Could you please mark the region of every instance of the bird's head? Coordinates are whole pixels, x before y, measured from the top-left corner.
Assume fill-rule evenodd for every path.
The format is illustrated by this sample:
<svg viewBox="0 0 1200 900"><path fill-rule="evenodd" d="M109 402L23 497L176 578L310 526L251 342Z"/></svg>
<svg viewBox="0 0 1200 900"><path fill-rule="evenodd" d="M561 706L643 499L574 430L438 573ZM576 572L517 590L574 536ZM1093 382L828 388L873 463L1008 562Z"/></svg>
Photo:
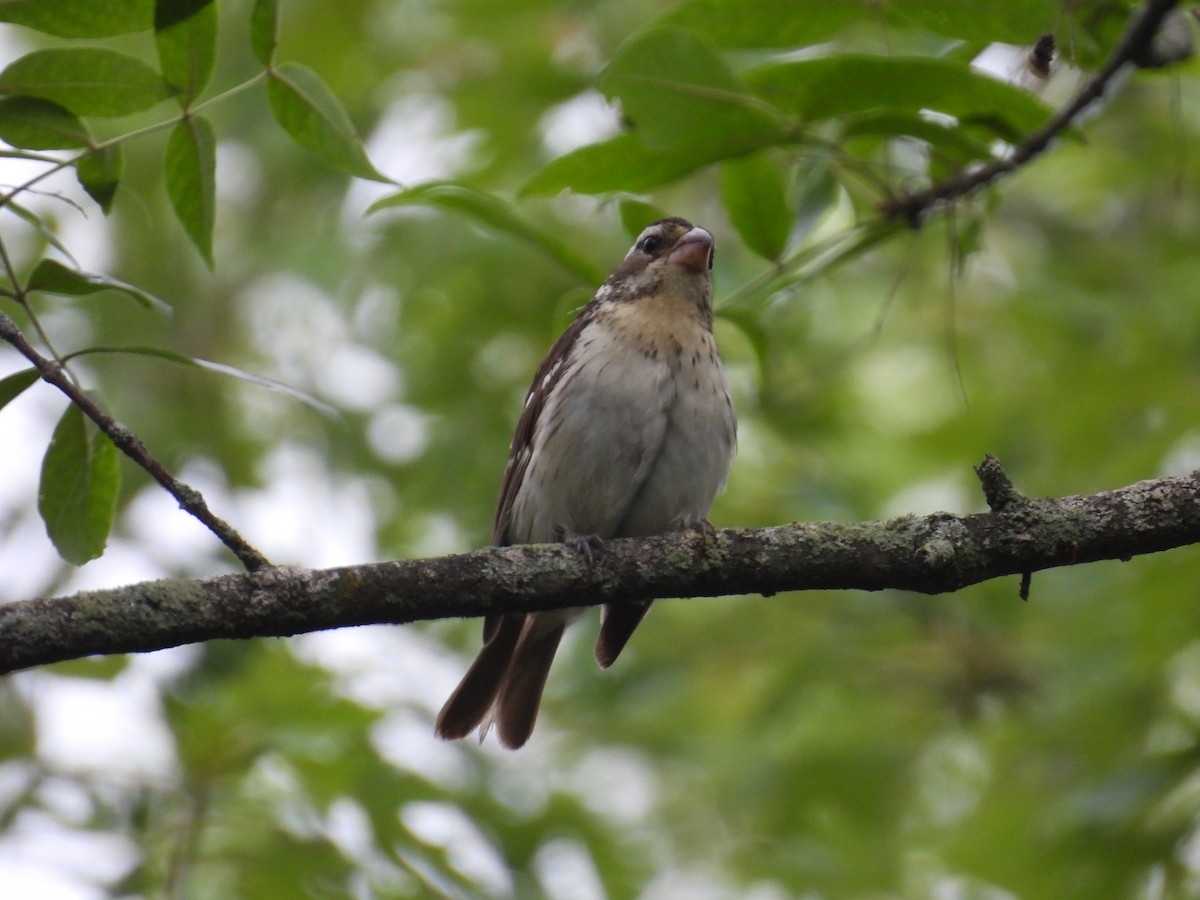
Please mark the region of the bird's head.
<svg viewBox="0 0 1200 900"><path fill-rule="evenodd" d="M711 271L715 244L709 231L680 218L672 217L653 222L643 230L622 262L607 280L601 293L609 295L605 299L632 301L653 297L685 298L705 309L711 308Z"/></svg>

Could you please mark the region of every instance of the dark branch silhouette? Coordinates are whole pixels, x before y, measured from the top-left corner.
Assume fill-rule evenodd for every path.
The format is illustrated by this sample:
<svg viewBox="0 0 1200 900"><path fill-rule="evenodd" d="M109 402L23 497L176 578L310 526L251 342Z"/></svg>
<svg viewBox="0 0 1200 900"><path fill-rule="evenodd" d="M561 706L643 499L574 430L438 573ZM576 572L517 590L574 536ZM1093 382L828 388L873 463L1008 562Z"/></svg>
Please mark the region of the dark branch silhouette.
<svg viewBox="0 0 1200 900"><path fill-rule="evenodd" d="M1004 576L1021 575L1021 592L1027 594L1030 573L1048 568L1119 559L1200 543L1200 474L1151 480L1100 494L1049 499L1027 498L1014 489L996 460L988 456L978 471L991 511L965 516L942 513L863 523L799 523L755 530L689 531L652 538L613 540L591 567L564 545L509 546L432 559L395 561L325 570L276 568L199 580L165 580L65 597L26 600L0 606L0 673L96 654L139 652L214 639L284 636L321 629L667 598L824 589L897 590L936 594Z"/></svg>
<svg viewBox="0 0 1200 900"><path fill-rule="evenodd" d="M912 227L919 227L924 217L936 207L965 196L1020 168L1041 154L1093 104L1102 98L1119 72L1127 66L1154 67L1178 60L1161 60L1154 53L1155 39L1167 18L1177 6L1177 0L1148 0L1132 16L1121 40L1103 66L1066 105L1041 128L1016 145L1007 157L965 171L935 183L924 189L890 198L880 206L885 218L906 220Z"/></svg>

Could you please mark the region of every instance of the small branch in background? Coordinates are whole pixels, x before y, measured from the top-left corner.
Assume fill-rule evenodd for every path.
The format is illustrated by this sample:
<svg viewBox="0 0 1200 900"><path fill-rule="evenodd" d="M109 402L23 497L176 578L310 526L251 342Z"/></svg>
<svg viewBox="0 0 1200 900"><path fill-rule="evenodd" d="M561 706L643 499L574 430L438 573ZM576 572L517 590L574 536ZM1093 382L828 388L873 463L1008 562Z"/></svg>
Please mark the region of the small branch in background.
<svg viewBox="0 0 1200 900"><path fill-rule="evenodd" d="M946 513L862 523L799 523L760 529L728 529L705 535L693 530L646 538L610 540L593 566L563 544L492 547L471 553L430 559L403 560L325 570L278 568L198 580L164 580L66 597L33 599L0 605L0 674L88 655L150 651L199 641L284 636L330 628L372 624L404 624L414 621L671 598L814 590L899 590L930 594L949 592L990 579L1019 575L1025 592L1034 571L1106 560L1116 560L1200 543L1200 471L1187 476L1146 481L1100 494L1052 499L1028 498L995 511L963 516ZM980 469L996 470L986 459Z"/></svg>
<svg viewBox="0 0 1200 900"><path fill-rule="evenodd" d="M987 454L981 464L975 470L981 484L989 508L996 513L1003 512L1006 508L1026 502L1026 498L1015 488L997 458L991 454Z"/></svg>
<svg viewBox="0 0 1200 900"><path fill-rule="evenodd" d="M70 378L61 364L40 354L27 340L11 317L0 312L0 338L11 345L37 368L43 380L58 388L96 424L99 429L111 439L114 445L148 473L179 502L180 507L202 522L239 560L250 573L271 566L270 562L244 539L234 528L211 512L200 492L176 478L151 454L136 435L101 408Z"/></svg>
<svg viewBox="0 0 1200 900"><path fill-rule="evenodd" d="M989 453L975 470L978 477L990 510L995 513L1013 512L1031 501L1016 489L998 459ZM1024 601L1029 600L1032 576L1032 570L1026 569L1021 574L1018 596Z"/></svg>
<svg viewBox="0 0 1200 900"><path fill-rule="evenodd" d="M965 196L1020 168L1041 154L1093 104L1103 96L1119 72L1128 65L1143 67L1168 65L1179 60L1178 51L1164 46L1159 36L1161 30L1170 30L1167 20L1177 5L1177 0L1149 0L1131 16L1125 33L1105 64L1077 95L1040 129L1015 146L1008 156L940 181L922 190L891 198L880 206L885 219L902 219L917 229L927 214L936 207Z"/></svg>

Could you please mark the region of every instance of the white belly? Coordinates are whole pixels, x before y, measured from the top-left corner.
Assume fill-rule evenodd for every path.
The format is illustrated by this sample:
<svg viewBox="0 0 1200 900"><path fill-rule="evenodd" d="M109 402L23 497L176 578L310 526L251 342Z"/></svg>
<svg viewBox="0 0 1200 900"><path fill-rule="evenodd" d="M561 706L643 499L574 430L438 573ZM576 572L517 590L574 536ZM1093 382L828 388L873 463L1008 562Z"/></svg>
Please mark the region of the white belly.
<svg viewBox="0 0 1200 900"><path fill-rule="evenodd" d="M539 418L530 462L513 507L511 538L515 543L559 540L561 530L604 538L653 534L674 530L704 519L717 492L723 485L734 448L735 423L712 335L705 330L699 340L702 352L689 356L649 355L597 328L581 340L580 353Z"/></svg>

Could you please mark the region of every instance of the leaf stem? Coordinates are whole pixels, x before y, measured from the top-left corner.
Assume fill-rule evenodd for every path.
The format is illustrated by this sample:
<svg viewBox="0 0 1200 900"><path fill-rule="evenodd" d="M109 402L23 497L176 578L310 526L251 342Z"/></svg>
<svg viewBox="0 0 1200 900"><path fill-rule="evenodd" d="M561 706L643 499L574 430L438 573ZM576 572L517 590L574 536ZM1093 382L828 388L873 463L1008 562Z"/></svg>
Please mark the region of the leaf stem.
<svg viewBox="0 0 1200 900"><path fill-rule="evenodd" d="M33 325L39 337L54 359L65 372L72 382L76 381L74 374L63 364L62 359L54 346L36 314L28 303L26 290L20 282L3 239L0 235L0 262L6 275L13 287L12 299L21 306Z"/></svg>

